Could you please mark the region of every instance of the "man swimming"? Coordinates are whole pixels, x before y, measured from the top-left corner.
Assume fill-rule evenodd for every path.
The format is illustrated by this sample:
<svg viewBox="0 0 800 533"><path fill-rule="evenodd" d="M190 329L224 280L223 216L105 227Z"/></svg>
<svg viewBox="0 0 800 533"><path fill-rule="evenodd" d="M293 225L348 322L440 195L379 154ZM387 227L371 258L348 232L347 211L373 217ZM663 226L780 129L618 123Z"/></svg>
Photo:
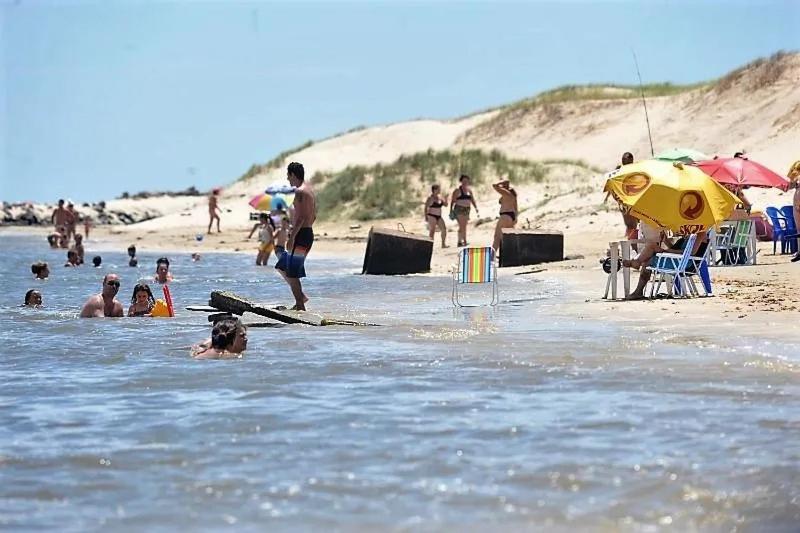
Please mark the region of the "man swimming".
<svg viewBox="0 0 800 533"><path fill-rule="evenodd" d="M287 177L290 183L295 189L293 205L294 209L291 228L288 239L287 248L278 261L275 268L279 270L289 286L295 299L293 310L305 310L305 304L308 300L307 296L303 293L300 279L306 276L304 265L305 259L313 244L314 236L312 227L316 217L316 200L314 192L309 183L304 181L304 168L302 164L295 162L288 164Z"/></svg>
<svg viewBox="0 0 800 533"><path fill-rule="evenodd" d="M102 289L101 293L90 297L85 303L81 311L80 316L82 318L119 317L125 316L122 304L116 297L120 287L120 278L115 274L108 274L103 278Z"/></svg>

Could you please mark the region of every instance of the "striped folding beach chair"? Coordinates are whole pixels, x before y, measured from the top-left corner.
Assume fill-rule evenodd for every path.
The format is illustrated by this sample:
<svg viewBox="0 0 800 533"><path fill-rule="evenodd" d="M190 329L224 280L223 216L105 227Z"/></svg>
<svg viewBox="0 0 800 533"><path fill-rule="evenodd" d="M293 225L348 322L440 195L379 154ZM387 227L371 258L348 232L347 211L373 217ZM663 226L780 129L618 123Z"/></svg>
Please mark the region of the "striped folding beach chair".
<svg viewBox="0 0 800 533"><path fill-rule="evenodd" d="M497 281L497 269L494 262L495 255L492 247L475 247L473 248L464 248L459 251L458 262L453 271L453 285L451 298L454 305L464 307L460 300L459 286L465 284L477 284L488 283L492 285L492 297L489 305L496 305L499 301L499 293Z"/></svg>

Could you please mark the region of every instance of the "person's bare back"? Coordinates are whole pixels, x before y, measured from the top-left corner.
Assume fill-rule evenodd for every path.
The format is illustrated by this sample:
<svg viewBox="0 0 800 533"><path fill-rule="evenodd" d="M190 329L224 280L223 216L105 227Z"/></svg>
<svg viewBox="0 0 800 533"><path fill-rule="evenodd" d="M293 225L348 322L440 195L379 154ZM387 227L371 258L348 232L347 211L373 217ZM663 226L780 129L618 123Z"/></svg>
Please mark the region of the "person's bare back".
<svg viewBox="0 0 800 533"><path fill-rule="evenodd" d="M309 183L304 181L295 191L295 197L293 205L294 209L294 222L293 226L299 227L312 227L316 219L316 198L313 189Z"/></svg>

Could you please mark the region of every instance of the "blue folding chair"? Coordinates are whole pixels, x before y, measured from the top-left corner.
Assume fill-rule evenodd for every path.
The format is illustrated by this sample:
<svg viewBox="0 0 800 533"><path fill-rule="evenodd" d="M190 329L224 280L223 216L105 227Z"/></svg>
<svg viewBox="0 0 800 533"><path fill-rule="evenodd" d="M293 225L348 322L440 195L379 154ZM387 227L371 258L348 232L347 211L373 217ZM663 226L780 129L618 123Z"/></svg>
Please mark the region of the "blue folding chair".
<svg viewBox="0 0 800 533"><path fill-rule="evenodd" d="M799 221L795 220L793 206L782 206L779 211L784 215L787 222L788 232L786 236L788 240L788 247L791 253L797 253L798 249L798 223Z"/></svg>
<svg viewBox="0 0 800 533"><path fill-rule="evenodd" d="M781 253L786 255L787 251L796 253L797 249L797 239L790 236L797 233L796 226L793 232L789 221L782 211L775 207L767 207L765 211L771 222L773 227L773 254L776 254L777 243L781 242Z"/></svg>
<svg viewBox="0 0 800 533"><path fill-rule="evenodd" d="M655 296L664 282L667 286L667 291L670 296L676 294L686 298L694 295L700 296L692 277L696 273L700 273L702 279L703 275L701 271L705 264L705 274L709 284L703 283L706 295L710 295L710 277L708 277L707 263L703 253L699 258L691 255L697 236L693 234L687 237L682 254L666 253L656 253L656 265L652 267L647 267L654 275L651 291L651 297Z"/></svg>

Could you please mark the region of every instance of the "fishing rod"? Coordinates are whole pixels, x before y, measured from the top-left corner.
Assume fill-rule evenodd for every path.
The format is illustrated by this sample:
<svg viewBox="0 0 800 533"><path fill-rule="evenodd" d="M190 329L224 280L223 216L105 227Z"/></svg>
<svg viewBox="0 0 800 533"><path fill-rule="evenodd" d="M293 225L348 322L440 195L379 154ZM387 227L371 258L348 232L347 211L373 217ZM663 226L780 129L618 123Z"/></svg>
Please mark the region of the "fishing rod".
<svg viewBox="0 0 800 533"><path fill-rule="evenodd" d="M653 142L646 101L644 93L642 80L640 72L637 58L635 52L632 47L631 51L633 56L633 57L638 78L639 81L641 97L644 109L646 120L648 134L651 152L651 157L654 157L654 153Z"/></svg>

